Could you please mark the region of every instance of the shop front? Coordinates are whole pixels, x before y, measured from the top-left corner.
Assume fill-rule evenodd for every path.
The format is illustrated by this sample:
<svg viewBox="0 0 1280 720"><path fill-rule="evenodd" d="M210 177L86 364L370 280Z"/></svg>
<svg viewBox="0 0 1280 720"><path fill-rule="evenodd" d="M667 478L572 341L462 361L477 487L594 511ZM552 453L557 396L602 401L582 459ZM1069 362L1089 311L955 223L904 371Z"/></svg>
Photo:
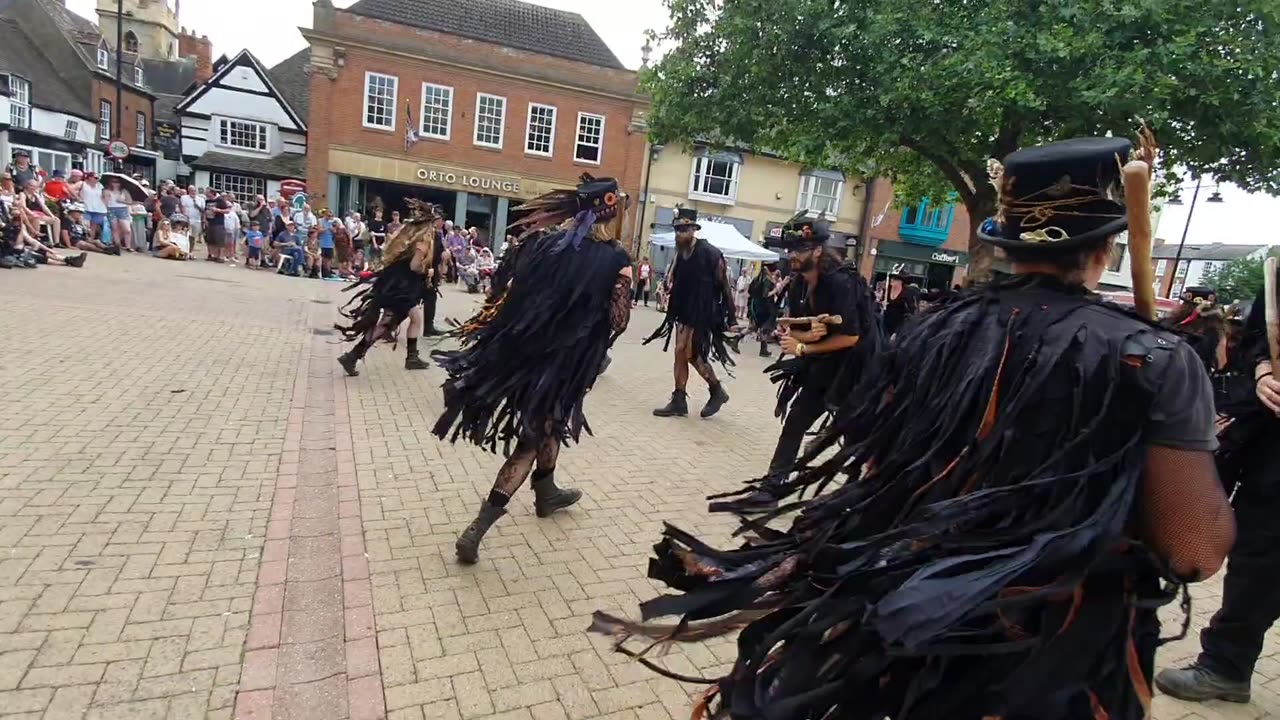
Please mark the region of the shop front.
<svg viewBox="0 0 1280 720"><path fill-rule="evenodd" d="M950 288L956 281L957 268L968 266L968 253L942 248L883 240L879 240L872 251L875 255L874 270L874 281L878 286L891 273L904 277L907 282L917 284L924 290Z"/></svg>
<svg viewBox="0 0 1280 720"><path fill-rule="evenodd" d="M495 249L501 247L505 237L505 228L516 219L513 208L523 201L558 188L570 187L573 183L549 178L520 176L479 169L377 156L351 150L331 148L329 152L329 205L336 212L358 211L364 213L381 206L388 215L393 211L407 212L410 198L443 206L446 216L458 225L477 228L481 240Z"/></svg>

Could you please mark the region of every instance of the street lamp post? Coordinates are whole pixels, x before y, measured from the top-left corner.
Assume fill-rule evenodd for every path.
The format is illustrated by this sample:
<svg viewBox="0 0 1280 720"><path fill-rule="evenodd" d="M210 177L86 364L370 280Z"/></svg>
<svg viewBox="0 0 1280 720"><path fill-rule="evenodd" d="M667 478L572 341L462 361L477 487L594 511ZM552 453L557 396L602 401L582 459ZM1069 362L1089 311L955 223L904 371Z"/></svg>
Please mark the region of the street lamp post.
<svg viewBox="0 0 1280 720"><path fill-rule="evenodd" d="M1202 184L1202 179L1198 176L1197 179L1187 217L1175 257L1171 272L1172 272L1166 293L1166 298L1171 297L1177 276L1182 254L1189 230L1191 221Z"/></svg>
<svg viewBox="0 0 1280 720"><path fill-rule="evenodd" d="M114 112L112 114L113 127L112 137L108 140L123 139L122 122L124 111L122 99L123 91L122 73L123 59L123 0L117 0L116 68L116 95ZM123 159L116 158L116 171L123 172Z"/></svg>

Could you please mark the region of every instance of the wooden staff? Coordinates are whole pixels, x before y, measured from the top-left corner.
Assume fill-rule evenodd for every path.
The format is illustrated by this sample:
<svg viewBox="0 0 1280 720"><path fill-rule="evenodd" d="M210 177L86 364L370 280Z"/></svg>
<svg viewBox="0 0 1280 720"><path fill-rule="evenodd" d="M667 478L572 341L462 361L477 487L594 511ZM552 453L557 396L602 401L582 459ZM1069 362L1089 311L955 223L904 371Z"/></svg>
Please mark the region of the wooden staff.
<svg viewBox="0 0 1280 720"><path fill-rule="evenodd" d="M1128 218L1128 249L1131 255L1131 271L1135 311L1146 318L1156 320L1156 308L1151 257L1152 237L1150 202L1151 177L1156 151L1155 138L1145 126L1140 133L1140 147L1134 158L1122 167L1122 178Z"/></svg>
<svg viewBox="0 0 1280 720"><path fill-rule="evenodd" d="M1277 308L1277 270L1280 263L1276 257L1267 257L1264 263L1264 295L1266 330L1268 343L1269 355L1273 370L1280 369L1280 308Z"/></svg>
<svg viewBox="0 0 1280 720"><path fill-rule="evenodd" d="M821 314L823 315L804 317L786 317L778 319L777 323L782 326L787 326L795 324L808 324L819 323L827 325L833 325L842 324L843 321L841 315L837 315Z"/></svg>

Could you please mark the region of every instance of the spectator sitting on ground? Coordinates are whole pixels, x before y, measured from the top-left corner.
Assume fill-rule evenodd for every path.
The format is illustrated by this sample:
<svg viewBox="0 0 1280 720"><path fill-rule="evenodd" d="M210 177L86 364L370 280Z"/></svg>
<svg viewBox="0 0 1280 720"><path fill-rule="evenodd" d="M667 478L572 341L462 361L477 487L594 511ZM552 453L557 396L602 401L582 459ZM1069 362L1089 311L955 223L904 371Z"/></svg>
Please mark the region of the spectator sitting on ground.
<svg viewBox="0 0 1280 720"><path fill-rule="evenodd" d="M15 248L31 252L36 258L38 262L54 265L64 265L74 267L83 267L87 258L87 253L83 252L74 256L67 256L60 254L30 234L23 225L23 212L20 205L15 205L9 215L9 224L16 227L12 242Z"/></svg>
<svg viewBox="0 0 1280 720"><path fill-rule="evenodd" d="M66 209L67 218L62 227L62 244L64 248L72 248L84 251L120 255L119 247L106 245L93 236L93 230L84 217L84 206L80 203L69 203Z"/></svg>
<svg viewBox="0 0 1280 720"><path fill-rule="evenodd" d="M286 274L284 267L286 259L290 259L292 263L289 274L297 277L303 272L305 261L304 251L296 241L296 223L292 220L287 220L285 228L273 238L272 246L278 258L277 270L278 274Z"/></svg>
<svg viewBox="0 0 1280 720"><path fill-rule="evenodd" d="M357 275L366 269L365 257L363 251L358 250L354 252L351 265L351 269L352 273Z"/></svg>
<svg viewBox="0 0 1280 720"><path fill-rule="evenodd" d="M175 213L166 220L162 220L156 234L153 256L164 259L185 260L191 259L190 250L189 222L184 213Z"/></svg>
<svg viewBox="0 0 1280 720"><path fill-rule="evenodd" d="M10 208L18 203L17 195L11 171L6 170L0 176L0 206L3 211L0 215L0 221L8 217Z"/></svg>

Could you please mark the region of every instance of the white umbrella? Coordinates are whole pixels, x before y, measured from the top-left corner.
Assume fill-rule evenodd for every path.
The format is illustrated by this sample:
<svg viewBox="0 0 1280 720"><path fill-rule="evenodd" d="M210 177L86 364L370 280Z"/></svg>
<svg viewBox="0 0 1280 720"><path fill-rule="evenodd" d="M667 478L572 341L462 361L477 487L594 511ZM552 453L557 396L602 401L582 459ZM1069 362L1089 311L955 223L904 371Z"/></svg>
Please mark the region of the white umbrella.
<svg viewBox="0 0 1280 720"><path fill-rule="evenodd" d="M700 223L702 227L696 232L697 237L705 239L721 251L726 258L769 262L779 259L779 254L756 244L744 236L731 224L706 221ZM650 244L659 247L672 247L675 243L675 231L650 235Z"/></svg>
<svg viewBox="0 0 1280 720"><path fill-rule="evenodd" d="M118 173L106 172L101 175L100 179L103 185L109 185L110 180L114 179L120 181L123 189L128 191L132 199L138 202L145 202L151 195L151 191L141 185L138 181L127 175Z"/></svg>

